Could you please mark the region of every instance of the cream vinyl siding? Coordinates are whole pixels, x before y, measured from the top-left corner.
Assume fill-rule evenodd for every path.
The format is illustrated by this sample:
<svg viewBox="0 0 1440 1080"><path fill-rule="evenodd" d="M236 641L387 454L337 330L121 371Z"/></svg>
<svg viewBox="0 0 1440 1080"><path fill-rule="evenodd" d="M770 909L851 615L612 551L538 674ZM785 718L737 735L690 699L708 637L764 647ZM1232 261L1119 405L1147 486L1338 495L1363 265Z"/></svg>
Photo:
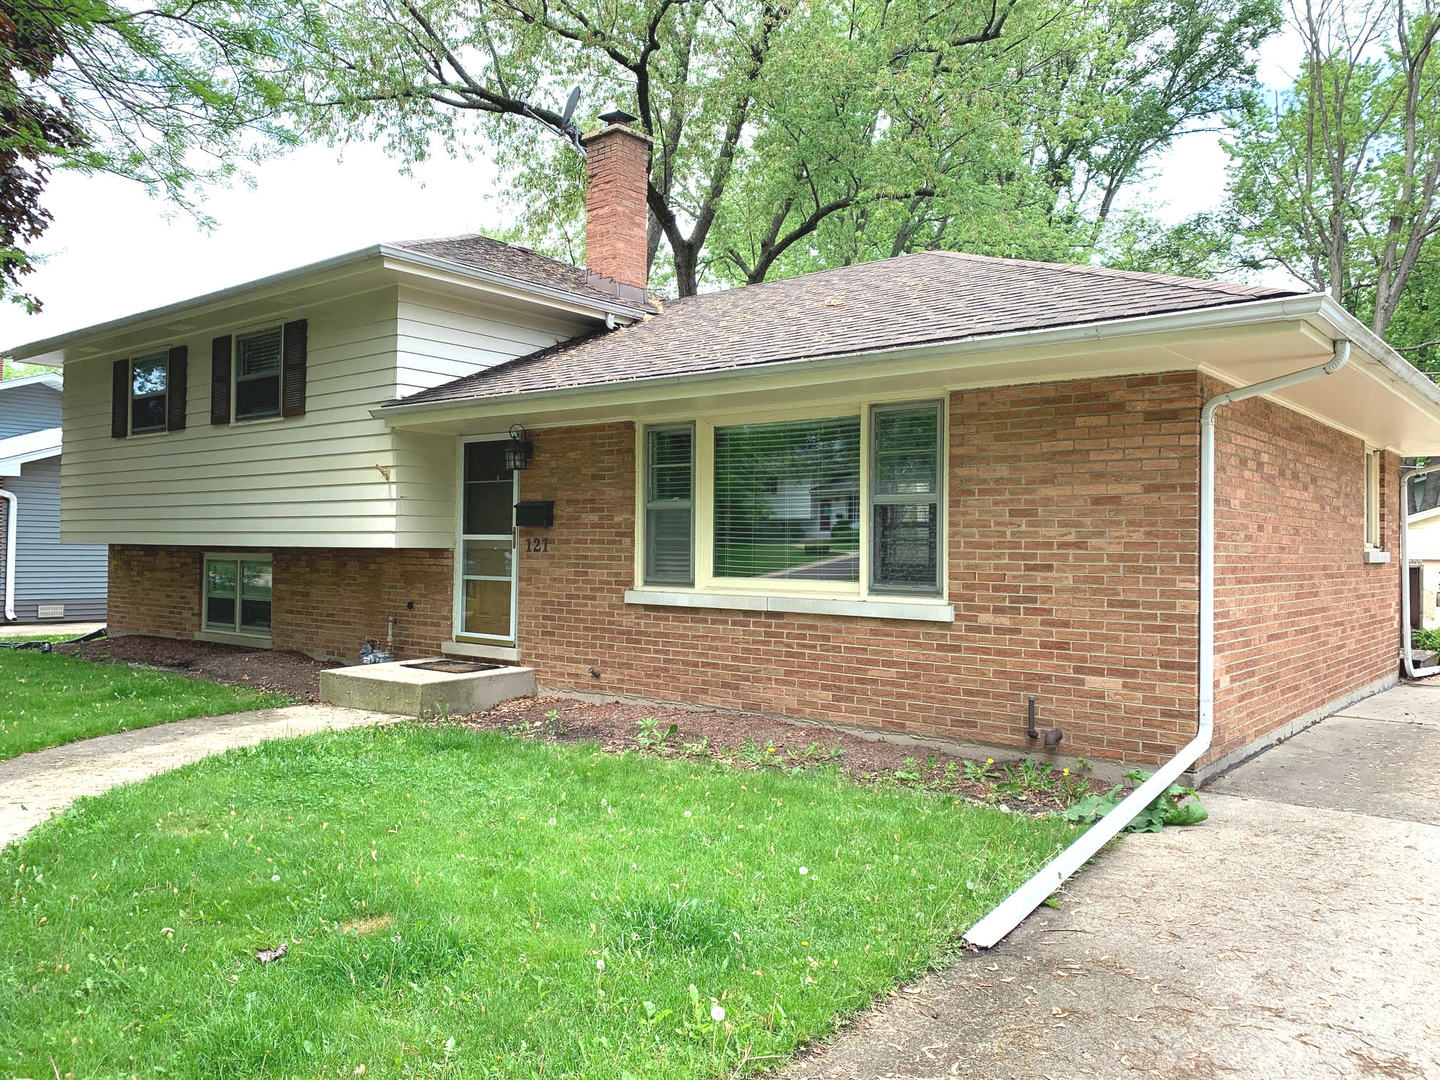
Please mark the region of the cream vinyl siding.
<svg viewBox="0 0 1440 1080"><path fill-rule="evenodd" d="M399 289L397 311L397 397L403 397L504 362L592 330L596 323L537 307L515 307L401 285Z"/></svg>
<svg viewBox="0 0 1440 1080"><path fill-rule="evenodd" d="M154 342L156 347L189 346L189 372L185 430L115 439L109 437L111 362L124 356L108 355L67 363L64 402L65 452L62 477L62 536L68 542L264 547L299 546L396 547L401 475L387 479L376 466L396 469L396 436L369 413L377 404L395 397L395 289L304 308L278 310L266 325L293 318L309 319L307 415L219 425L209 424L211 338L257 328L257 324L201 326L183 339ZM454 533L447 518L441 546L448 546Z"/></svg>
<svg viewBox="0 0 1440 1080"><path fill-rule="evenodd" d="M592 329L595 324L533 305L515 305L397 285L343 300L275 310L273 315L237 324L214 321L178 338L66 364L65 449L62 503L64 539L75 542L195 545L210 547L453 547L455 540L455 438L392 430L370 410L399 397L489 367ZM211 340L216 336L258 330L297 318L308 319L307 415L212 426L209 421ZM112 440L110 430L111 361L183 344L189 348L186 430Z"/></svg>

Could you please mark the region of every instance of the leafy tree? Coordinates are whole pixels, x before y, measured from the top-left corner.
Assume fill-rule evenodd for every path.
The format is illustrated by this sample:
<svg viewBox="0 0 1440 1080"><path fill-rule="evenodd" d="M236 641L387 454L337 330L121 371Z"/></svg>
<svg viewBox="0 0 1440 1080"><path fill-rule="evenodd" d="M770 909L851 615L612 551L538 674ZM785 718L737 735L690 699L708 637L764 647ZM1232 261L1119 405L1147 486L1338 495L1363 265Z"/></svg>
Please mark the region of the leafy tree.
<svg viewBox="0 0 1440 1080"><path fill-rule="evenodd" d="M380 0L304 0L294 6L289 94L308 129L334 139L382 138L409 162L441 145L461 153L482 146L495 150L526 237L573 258L579 250L583 169L571 146L580 125L559 106L572 85L584 87L586 116L612 101L633 112L655 143L649 189L651 261L683 296L706 280L737 283L936 246L1052 257L1084 257L1120 192L1167 142L1230 104L1250 71L1249 51L1276 21L1272 0L832 0L803 5L791 0ZM540 127L565 138L536 139Z"/></svg>
<svg viewBox="0 0 1440 1080"><path fill-rule="evenodd" d="M1378 0L1349 7L1341 0L1307 0L1293 10L1291 22L1305 49L1297 82L1272 104L1255 99L1237 120L1228 146L1234 160L1228 207L1243 246L1258 264L1278 265L1316 290L1326 291L1382 335L1403 330L1397 341L1437 337L1433 303L1409 292L1413 284L1433 293L1434 236L1440 228L1440 62L1435 53L1440 24L1432 1Z"/></svg>
<svg viewBox="0 0 1440 1080"><path fill-rule="evenodd" d="M54 167L115 174L132 179L199 216L198 201L205 183L234 174L238 160L259 153L261 143L246 138L249 129L286 144L294 137L277 116L278 95L272 58L280 54L275 38L285 0L159 0L145 7L112 0L22 0L0 3L0 294L36 309L40 302L22 289L22 277L33 269L33 246L52 219L42 203L46 181Z"/></svg>

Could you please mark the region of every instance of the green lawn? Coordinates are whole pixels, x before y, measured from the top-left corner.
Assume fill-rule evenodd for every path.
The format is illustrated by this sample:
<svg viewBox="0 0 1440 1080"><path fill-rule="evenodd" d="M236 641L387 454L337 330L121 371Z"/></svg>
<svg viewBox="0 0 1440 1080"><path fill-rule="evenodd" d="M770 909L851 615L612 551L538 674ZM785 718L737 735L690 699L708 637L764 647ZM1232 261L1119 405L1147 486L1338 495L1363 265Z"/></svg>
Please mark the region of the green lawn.
<svg viewBox="0 0 1440 1080"><path fill-rule="evenodd" d="M1060 821L1005 814L893 786L859 786L829 770L795 775L541 743L461 729L404 725L261 744L90 799L1 853L0 1075L102 1077L462 1077L719 1078L767 1067L898 983L953 954L964 930L1074 834ZM286 958L262 967L252 953L288 940Z"/></svg>
<svg viewBox="0 0 1440 1080"><path fill-rule="evenodd" d="M290 703L283 695L230 687L157 671L89 661L56 653L0 648L0 759L82 738L198 716L215 715Z"/></svg>

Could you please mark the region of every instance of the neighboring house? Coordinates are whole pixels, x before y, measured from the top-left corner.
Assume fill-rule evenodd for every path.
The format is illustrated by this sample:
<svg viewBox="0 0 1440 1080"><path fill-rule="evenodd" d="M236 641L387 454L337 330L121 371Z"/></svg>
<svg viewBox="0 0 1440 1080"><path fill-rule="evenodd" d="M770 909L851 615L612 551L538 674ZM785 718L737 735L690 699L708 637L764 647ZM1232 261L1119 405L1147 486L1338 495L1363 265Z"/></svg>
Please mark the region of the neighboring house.
<svg viewBox="0 0 1440 1080"><path fill-rule="evenodd" d="M14 350L65 363L64 533L73 541L111 544L111 632L229 641L354 659L364 639L387 639L404 658L443 653L525 661L547 685L778 713L891 732L1026 746L1027 699L1071 753L1145 763L1166 757L1193 735L1199 703L1202 404L1222 391L1332 361L1325 375L1220 409L1216 417L1215 741L1200 770L1210 773L1334 708L1397 680L1401 455L1440 453L1440 392L1328 297L1162 276L932 252L663 303L646 296L646 140L619 121L588 137L588 272L477 236L376 247Z"/></svg>
<svg viewBox="0 0 1440 1080"><path fill-rule="evenodd" d="M104 619L106 611L107 552L104 544L63 544L60 537L61 421L62 380L59 374L47 373L4 379L4 360L0 358L0 598L0 623Z"/></svg>
<svg viewBox="0 0 1440 1080"><path fill-rule="evenodd" d="M1408 520L1407 558L1413 575L1418 571L1418 582L1412 580L1412 624L1428 629L1440 628L1440 508L1432 507L1412 514Z"/></svg>

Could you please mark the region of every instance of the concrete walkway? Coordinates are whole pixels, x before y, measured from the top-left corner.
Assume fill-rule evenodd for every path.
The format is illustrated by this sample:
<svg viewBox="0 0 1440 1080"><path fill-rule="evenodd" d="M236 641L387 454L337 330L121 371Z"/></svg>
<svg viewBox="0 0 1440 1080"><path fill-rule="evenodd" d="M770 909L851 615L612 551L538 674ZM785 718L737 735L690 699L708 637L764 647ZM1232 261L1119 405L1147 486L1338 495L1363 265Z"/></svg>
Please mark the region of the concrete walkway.
<svg viewBox="0 0 1440 1080"><path fill-rule="evenodd" d="M106 622L68 622L6 623L0 624L0 639L20 637L80 637L106 627Z"/></svg>
<svg viewBox="0 0 1440 1080"><path fill-rule="evenodd" d="M0 761L0 847L10 843L81 796L95 795L117 785L132 782L229 749L272 739L393 722L399 717L325 705L298 705L281 708L244 712L221 717L197 718L82 740Z"/></svg>
<svg viewBox="0 0 1440 1080"><path fill-rule="evenodd" d="M1069 884L1060 910L1042 908L998 947L924 979L858 1020L835 1042L780 1074L789 1080L973 1078L1220 1077L1313 1080L1336 1077L1440 1078L1440 813L1436 806L1440 758L1440 684L1403 685L1349 708L1223 777L1205 795L1212 818L1201 826L1125 838Z"/></svg>

